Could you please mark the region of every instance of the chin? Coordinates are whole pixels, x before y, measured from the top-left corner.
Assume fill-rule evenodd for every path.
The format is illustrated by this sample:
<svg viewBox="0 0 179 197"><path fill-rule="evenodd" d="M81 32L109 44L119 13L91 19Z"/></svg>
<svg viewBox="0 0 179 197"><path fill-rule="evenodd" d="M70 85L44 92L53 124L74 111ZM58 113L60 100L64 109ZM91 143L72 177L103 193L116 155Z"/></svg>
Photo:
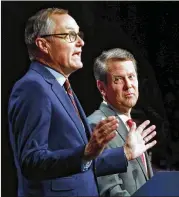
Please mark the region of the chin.
<svg viewBox="0 0 179 197"><path fill-rule="evenodd" d="M126 101L126 106L130 107L131 108L135 106L136 105L136 101L128 101L127 103Z"/></svg>
<svg viewBox="0 0 179 197"><path fill-rule="evenodd" d="M72 67L76 68L74 69L79 69L83 67L83 63L81 61L79 62L75 62Z"/></svg>
<svg viewBox="0 0 179 197"><path fill-rule="evenodd" d="M71 66L71 71L74 72L82 68L84 66L82 65L76 65L72 67Z"/></svg>
<svg viewBox="0 0 179 197"><path fill-rule="evenodd" d="M84 65L79 65L75 67L75 70L81 69L83 66Z"/></svg>
<svg viewBox="0 0 179 197"><path fill-rule="evenodd" d="M82 68L83 66L82 62L79 66L78 64L78 68Z"/></svg>

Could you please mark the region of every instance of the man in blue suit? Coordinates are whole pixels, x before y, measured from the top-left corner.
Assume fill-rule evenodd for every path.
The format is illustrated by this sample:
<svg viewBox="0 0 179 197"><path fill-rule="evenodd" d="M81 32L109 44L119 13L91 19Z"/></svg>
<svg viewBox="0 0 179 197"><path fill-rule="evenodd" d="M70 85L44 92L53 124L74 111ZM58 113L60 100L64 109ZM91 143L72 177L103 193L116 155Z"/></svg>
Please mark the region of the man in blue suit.
<svg viewBox="0 0 179 197"><path fill-rule="evenodd" d="M96 181L96 177L121 172L126 172L128 161L140 156L143 152L155 145L157 141L147 142L157 134L151 127L145 129L150 121L146 121L137 128L134 123L123 147L108 150L104 150L106 144L116 136L115 130L118 128L118 121L113 115L103 120L91 131L83 110L76 96L68 84L68 90L66 86L69 75L83 66L81 59L81 54L84 43L79 27L74 19L70 16L66 10L54 8L49 8L40 11L29 19L25 31L25 40L28 50L30 58L32 62L28 71L14 86L9 101L9 126L10 140L14 154L14 158L18 176L18 196L46 197L59 196L98 196L98 191Z"/></svg>

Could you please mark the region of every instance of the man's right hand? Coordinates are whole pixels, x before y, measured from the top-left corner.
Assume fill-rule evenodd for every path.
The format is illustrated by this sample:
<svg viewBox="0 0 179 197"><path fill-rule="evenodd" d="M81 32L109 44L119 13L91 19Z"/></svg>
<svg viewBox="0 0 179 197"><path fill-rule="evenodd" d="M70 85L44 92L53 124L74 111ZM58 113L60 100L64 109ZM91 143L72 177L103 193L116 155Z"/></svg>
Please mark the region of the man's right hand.
<svg viewBox="0 0 179 197"><path fill-rule="evenodd" d="M116 135L116 131L115 131L118 127L118 125L119 121L117 120L115 116L110 116L104 120L100 121L93 131L90 139L88 143L85 148L84 154L84 158L82 159L89 161L87 160L92 160L96 158L97 156L101 154L108 142L112 140Z"/></svg>

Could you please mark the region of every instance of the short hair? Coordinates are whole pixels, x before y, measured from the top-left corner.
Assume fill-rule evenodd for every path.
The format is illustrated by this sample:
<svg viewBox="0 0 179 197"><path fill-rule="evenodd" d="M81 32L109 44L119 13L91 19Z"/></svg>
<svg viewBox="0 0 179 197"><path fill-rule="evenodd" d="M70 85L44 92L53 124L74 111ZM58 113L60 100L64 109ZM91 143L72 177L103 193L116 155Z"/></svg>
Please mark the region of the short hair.
<svg viewBox="0 0 179 197"><path fill-rule="evenodd" d="M33 61L36 57L35 52L37 51L37 47L35 43L36 38L41 35L48 34L50 34L54 32L55 24L53 20L51 18L52 15L57 14L61 15L62 14L68 14L68 10L61 9L57 8L46 8L48 9L43 9L39 11L34 15L28 19L25 30L25 42L27 46L30 60Z"/></svg>
<svg viewBox="0 0 179 197"><path fill-rule="evenodd" d="M137 74L137 63L133 55L128 51L124 49L118 48L113 48L115 49L106 50L108 51L103 51L101 55L95 59L94 65L93 69L95 78L97 80L99 80L107 84L107 75L108 65L107 63L112 60L127 61L129 60L133 62L136 72Z"/></svg>

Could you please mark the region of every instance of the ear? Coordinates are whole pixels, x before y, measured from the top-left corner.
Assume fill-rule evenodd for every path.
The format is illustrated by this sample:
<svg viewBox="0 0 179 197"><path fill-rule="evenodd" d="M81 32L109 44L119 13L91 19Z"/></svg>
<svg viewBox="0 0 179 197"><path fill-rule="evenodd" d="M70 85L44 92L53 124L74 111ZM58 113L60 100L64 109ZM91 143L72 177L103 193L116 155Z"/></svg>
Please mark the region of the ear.
<svg viewBox="0 0 179 197"><path fill-rule="evenodd" d="M97 87L101 94L104 99L106 96L106 85L104 84L105 83L99 80L97 80L96 83L97 83Z"/></svg>
<svg viewBox="0 0 179 197"><path fill-rule="evenodd" d="M44 53L48 54L49 53L48 48L48 42L43 38L37 38L35 42L37 47L40 48L38 49Z"/></svg>

